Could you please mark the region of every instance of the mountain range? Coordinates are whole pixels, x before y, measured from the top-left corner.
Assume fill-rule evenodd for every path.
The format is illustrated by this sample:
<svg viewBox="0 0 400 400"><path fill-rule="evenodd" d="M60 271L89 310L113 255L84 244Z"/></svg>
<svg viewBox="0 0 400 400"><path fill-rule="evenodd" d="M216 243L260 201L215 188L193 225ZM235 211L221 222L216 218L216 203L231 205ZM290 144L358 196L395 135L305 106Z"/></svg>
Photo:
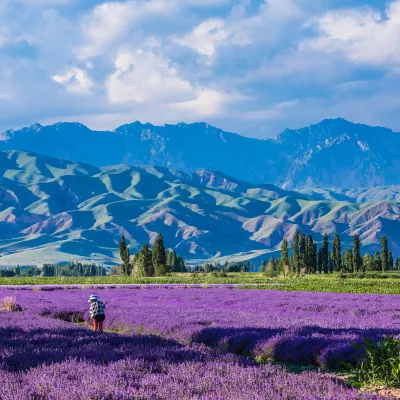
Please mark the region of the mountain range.
<svg viewBox="0 0 400 400"><path fill-rule="evenodd" d="M319 188L306 187L295 191L268 184L248 183L223 173L203 169L190 173L160 166L135 166L121 165L100 167L80 162L67 161L27 151L0 151L0 265L27 265L76 260L91 260L111 265L119 260L118 243L122 233L126 236L132 252L138 250L142 244L154 241L158 232L162 232L166 246L174 249L193 264L201 260L250 259L259 260L279 250L283 237L292 237L297 229L311 235L320 243L324 233L340 233L344 246L352 244L352 234L360 235L363 251L375 251L383 234L388 236L389 244L395 255L400 255L400 186L385 186L361 189ZM92 145L77 149L82 155L86 150L89 157L98 158L95 147L98 143L94 140ZM73 151L72 147L59 145L59 151ZM287 132L285 136L299 133ZM96 135L88 130L87 135Z"/></svg>
<svg viewBox="0 0 400 400"><path fill-rule="evenodd" d="M191 174L200 169L217 171L257 185L268 182L286 189L309 187L366 188L400 184L400 134L384 128L355 124L342 119L324 120L309 127L296 130L287 129L274 138L261 140L223 131L204 123L155 126L138 122L122 126L113 131L93 131L78 123L58 123L48 126L35 125L19 130L9 130L0 134L0 150L23 150L36 152L53 157L91 164L100 167L117 164L137 165L152 165L171 168Z"/></svg>

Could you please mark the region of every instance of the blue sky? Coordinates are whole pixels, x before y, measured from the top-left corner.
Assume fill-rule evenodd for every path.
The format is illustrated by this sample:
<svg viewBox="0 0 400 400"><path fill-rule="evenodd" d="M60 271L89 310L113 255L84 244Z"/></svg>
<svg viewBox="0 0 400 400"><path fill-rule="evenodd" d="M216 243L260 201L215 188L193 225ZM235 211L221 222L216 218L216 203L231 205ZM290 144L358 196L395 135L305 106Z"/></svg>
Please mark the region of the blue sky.
<svg viewBox="0 0 400 400"><path fill-rule="evenodd" d="M343 117L352 121L384 126L400 131L400 1L356 0L136 0L108 2L92 0L1 0L0 8L0 130L25 126L38 122L45 124L61 121L78 121L94 129L113 129L122 124L138 120L155 124L204 121L224 129L255 137L274 136L286 127L296 128L316 123L325 118Z"/></svg>

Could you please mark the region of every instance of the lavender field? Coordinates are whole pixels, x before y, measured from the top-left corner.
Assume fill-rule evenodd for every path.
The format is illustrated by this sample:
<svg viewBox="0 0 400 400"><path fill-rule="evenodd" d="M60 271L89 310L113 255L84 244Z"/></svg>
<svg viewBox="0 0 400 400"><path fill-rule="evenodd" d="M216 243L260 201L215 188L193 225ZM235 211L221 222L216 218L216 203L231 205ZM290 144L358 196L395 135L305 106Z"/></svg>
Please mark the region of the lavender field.
<svg viewBox="0 0 400 400"><path fill-rule="evenodd" d="M385 335L400 333L400 296L369 295L244 290L224 288L201 289L169 288L69 290L27 288L21 289L0 288L0 298L14 295L24 312L0 312L0 399L11 399L172 399L381 399L377 394L361 394L333 376L331 372L342 368L342 361L354 362L359 355L348 341L361 341L362 337L376 339ZM98 294L107 305L105 326L108 332L101 334L92 332L82 324L75 324L87 320L89 294ZM280 365L272 365L270 361L291 365L319 368L321 372L290 373Z"/></svg>

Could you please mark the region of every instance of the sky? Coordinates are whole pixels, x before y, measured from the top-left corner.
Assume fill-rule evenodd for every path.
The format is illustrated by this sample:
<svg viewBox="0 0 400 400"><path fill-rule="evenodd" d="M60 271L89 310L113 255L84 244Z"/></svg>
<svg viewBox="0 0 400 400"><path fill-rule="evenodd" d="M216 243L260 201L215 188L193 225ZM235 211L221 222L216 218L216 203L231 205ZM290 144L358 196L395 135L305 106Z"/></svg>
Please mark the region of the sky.
<svg viewBox="0 0 400 400"><path fill-rule="evenodd" d="M160 125L168 123L204 121L228 131L259 138L274 136L286 128L298 128L316 123L326 118L344 118L354 122L384 126L400 132L400 0L188 0L139 0L117 1L77 0L0 0L0 130L16 129L36 123L49 124L61 121L77 121L93 129L111 129L137 120Z"/></svg>

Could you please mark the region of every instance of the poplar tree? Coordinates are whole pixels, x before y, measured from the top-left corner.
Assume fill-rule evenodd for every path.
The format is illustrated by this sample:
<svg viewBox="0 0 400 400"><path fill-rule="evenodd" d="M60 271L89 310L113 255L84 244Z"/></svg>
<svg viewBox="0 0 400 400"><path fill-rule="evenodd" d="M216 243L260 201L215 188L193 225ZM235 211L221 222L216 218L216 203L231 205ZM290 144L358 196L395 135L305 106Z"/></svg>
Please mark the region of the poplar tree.
<svg viewBox="0 0 400 400"><path fill-rule="evenodd" d="M303 232L302 234L301 232L300 239L300 270L307 269L307 254L306 237Z"/></svg>
<svg viewBox="0 0 400 400"><path fill-rule="evenodd" d="M124 235L122 235L121 242L119 243L120 251L120 255L122 262L121 269L123 274L126 275L130 275L131 269L129 262L130 264L130 255L129 250L126 244L126 241Z"/></svg>
<svg viewBox="0 0 400 400"><path fill-rule="evenodd" d="M342 269L341 261L342 263L341 254L341 243L340 238L338 234L335 234L333 244L333 257L332 255L334 266L334 270L338 272L339 271Z"/></svg>
<svg viewBox="0 0 400 400"><path fill-rule="evenodd" d="M317 260L318 248L316 243L312 240L312 249L311 266L311 272L315 274L317 270Z"/></svg>
<svg viewBox="0 0 400 400"><path fill-rule="evenodd" d="M138 257L137 261L135 264L135 268L134 272L136 277L140 277L153 276L154 272L152 260L152 252L149 248L148 244L145 244L140 251Z"/></svg>
<svg viewBox="0 0 400 400"><path fill-rule="evenodd" d="M288 246L288 242L286 238L284 238L282 243L281 252L281 259L284 267L285 266L289 266L289 261Z"/></svg>
<svg viewBox="0 0 400 400"><path fill-rule="evenodd" d="M353 266L354 272L360 272L362 269L362 260L360 252L360 241L359 236L355 235L354 234L353 243Z"/></svg>
<svg viewBox="0 0 400 400"><path fill-rule="evenodd" d="M377 271L381 271L382 269L382 260L381 255L379 251L376 251L374 257L374 263L375 267L374 270Z"/></svg>
<svg viewBox="0 0 400 400"><path fill-rule="evenodd" d="M323 251L321 247L318 251L317 260L317 269L319 274L322 274L323 266Z"/></svg>
<svg viewBox="0 0 400 400"><path fill-rule="evenodd" d="M381 240L382 261L382 271L387 271L389 268L389 254L387 237L385 236L383 236Z"/></svg>
<svg viewBox="0 0 400 400"><path fill-rule="evenodd" d="M166 265L166 255L165 248L161 232L157 237L152 250L152 258L155 275L158 276L164 275L171 271L170 267Z"/></svg>
<svg viewBox="0 0 400 400"><path fill-rule="evenodd" d="M394 268L394 264L393 255L391 251L389 251L389 270L393 270Z"/></svg>
<svg viewBox="0 0 400 400"><path fill-rule="evenodd" d="M327 274L328 274L329 270L329 239L328 234L325 234L322 246L322 268L324 273Z"/></svg>
<svg viewBox="0 0 400 400"><path fill-rule="evenodd" d="M344 255L344 263L345 271L349 273L352 273L354 269L353 258L353 253L351 249L346 249Z"/></svg>
<svg viewBox="0 0 400 400"><path fill-rule="evenodd" d="M292 249L293 255L293 271L291 272L299 273L300 269L299 250L299 234L296 230L294 237Z"/></svg>

